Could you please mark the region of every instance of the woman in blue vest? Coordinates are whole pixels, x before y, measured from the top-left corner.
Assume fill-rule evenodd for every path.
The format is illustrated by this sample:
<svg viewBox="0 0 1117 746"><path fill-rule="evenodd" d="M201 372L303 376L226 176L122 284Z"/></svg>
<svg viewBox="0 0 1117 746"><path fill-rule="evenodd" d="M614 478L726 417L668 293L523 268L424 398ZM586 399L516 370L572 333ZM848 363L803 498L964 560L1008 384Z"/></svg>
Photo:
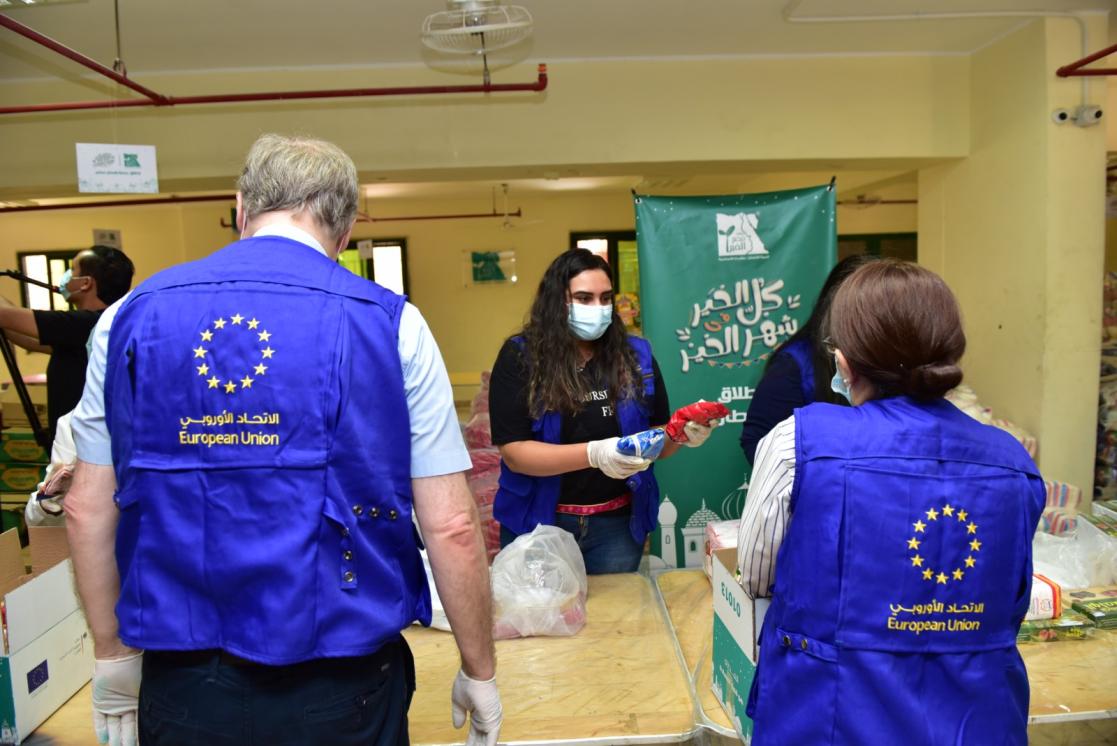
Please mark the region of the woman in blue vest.
<svg viewBox="0 0 1117 746"><path fill-rule="evenodd" d="M556 525L572 533L580 546L589 574L628 572L638 569L646 537L656 526L659 495L650 460L617 452L619 437L667 423L670 411L662 378L646 340L628 335L613 309L613 286L608 262L585 249L570 249L555 259L543 275L526 326L504 344L493 367L490 383L490 415L493 441L503 457L493 516L500 522L502 546L541 524ZM697 446L706 440L712 428L688 422L686 445ZM660 457L671 455L681 445L668 441Z"/></svg>
<svg viewBox="0 0 1117 746"><path fill-rule="evenodd" d="M748 417L743 427L740 439L741 446L750 464L754 461L757 444L778 423L790 416L795 409L817 401L844 404L845 400L831 391L830 383L834 372L833 355L827 351L822 343L825 336L824 323L834 294L841 283L859 267L878 258L872 255L852 255L838 262L825 280L813 310L805 324L791 337L783 343L769 359L749 405Z"/></svg>
<svg viewBox="0 0 1117 746"><path fill-rule="evenodd" d="M760 442L737 549L744 585L754 597L773 596L762 626L759 661L747 709L754 722L753 744L907 744L1025 744L1029 693L1027 674L1014 643L1030 599L1031 541L1044 501L1044 486L1032 459L1009 434L971 419L942 397L963 379L958 363L966 347L958 305L940 277L914 264L887 259L862 266L840 286L830 308L829 334L837 369L832 388L850 400L852 408L817 403L797 410Z"/></svg>

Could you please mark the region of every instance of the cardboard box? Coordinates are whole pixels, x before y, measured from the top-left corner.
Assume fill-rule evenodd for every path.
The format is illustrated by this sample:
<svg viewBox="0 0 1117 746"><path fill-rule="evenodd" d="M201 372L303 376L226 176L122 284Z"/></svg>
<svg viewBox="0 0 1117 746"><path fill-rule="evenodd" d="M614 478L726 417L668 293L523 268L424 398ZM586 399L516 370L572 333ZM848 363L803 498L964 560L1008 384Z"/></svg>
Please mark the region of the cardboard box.
<svg viewBox="0 0 1117 746"><path fill-rule="evenodd" d="M89 681L93 666L93 645L74 588L72 565L68 555L64 527L30 527L32 573L25 574L18 538L14 530L0 534L0 591L3 603L3 654L0 658L0 744L19 744Z"/></svg>
<svg viewBox="0 0 1117 746"><path fill-rule="evenodd" d="M714 550L712 558L712 583L714 612L712 654L712 687L714 694L734 726L739 737L747 744L751 738L752 722L745 710L759 655L758 638L771 599L752 599L736 579L737 549Z"/></svg>
<svg viewBox="0 0 1117 746"><path fill-rule="evenodd" d="M37 485L45 479L46 465L19 463L0 463L0 491L7 492L28 494L36 489Z"/></svg>
<svg viewBox="0 0 1117 746"><path fill-rule="evenodd" d="M32 431L12 428L0 433L0 463L20 463L43 464L49 463L49 452L37 443Z"/></svg>

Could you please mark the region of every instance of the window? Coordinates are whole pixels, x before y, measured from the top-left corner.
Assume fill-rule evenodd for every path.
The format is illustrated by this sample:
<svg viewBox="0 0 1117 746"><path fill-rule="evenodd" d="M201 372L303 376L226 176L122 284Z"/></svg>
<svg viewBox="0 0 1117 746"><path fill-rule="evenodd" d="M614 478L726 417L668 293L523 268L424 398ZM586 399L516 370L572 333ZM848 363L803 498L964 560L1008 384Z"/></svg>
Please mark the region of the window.
<svg viewBox="0 0 1117 746"><path fill-rule="evenodd" d="M613 268L616 283L615 292L615 304L617 312L625 323L626 331L639 333L641 328L639 272L635 231L606 231L604 232L583 232L571 233L571 248L585 248L606 259Z"/></svg>
<svg viewBox="0 0 1117 746"><path fill-rule="evenodd" d="M917 258L917 233L898 233L896 234L876 234L838 235L838 257L839 261L849 256L859 254L868 254L876 256L889 257L915 262Z"/></svg>
<svg viewBox="0 0 1117 746"><path fill-rule="evenodd" d="M73 258L84 249L71 249L42 252L17 252L17 258L20 272L29 277L49 284L53 287L57 287L64 272L71 267ZM21 282L21 302L24 307L34 310L70 310L70 305L60 294L39 286Z"/></svg>
<svg viewBox="0 0 1117 746"><path fill-rule="evenodd" d="M340 264L359 276L370 279L388 289L400 294L406 294L408 287L408 277L406 261L406 239L370 239L352 240L338 258Z"/></svg>

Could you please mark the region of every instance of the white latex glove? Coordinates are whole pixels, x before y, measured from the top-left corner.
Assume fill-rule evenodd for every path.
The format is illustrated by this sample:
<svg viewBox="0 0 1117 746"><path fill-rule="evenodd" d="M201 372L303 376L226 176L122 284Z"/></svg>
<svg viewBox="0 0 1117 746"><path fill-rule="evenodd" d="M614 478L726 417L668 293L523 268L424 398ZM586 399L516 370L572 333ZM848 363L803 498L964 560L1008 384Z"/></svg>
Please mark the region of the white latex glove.
<svg viewBox="0 0 1117 746"><path fill-rule="evenodd" d="M137 719L138 697L142 672L143 653L139 652L126 657L96 660L92 683L92 699L94 730L99 743L114 746L137 746Z"/></svg>
<svg viewBox="0 0 1117 746"><path fill-rule="evenodd" d="M635 456L629 456L621 453L617 450L618 436L606 439L587 442L587 455L590 466L599 469L608 476L615 479L624 479L635 473L648 468L652 464L651 460Z"/></svg>
<svg viewBox="0 0 1117 746"><path fill-rule="evenodd" d="M452 722L455 728L461 728L464 724L468 712L471 723L465 746L496 746L502 721L502 707L496 683L495 677L486 681L474 680L459 670L452 689Z"/></svg>
<svg viewBox="0 0 1117 746"><path fill-rule="evenodd" d="M687 439L683 444L689 447L696 447L700 446L708 439L714 428L720 425L720 420L715 418L710 420L705 426L695 421L689 421L684 425L684 429Z"/></svg>

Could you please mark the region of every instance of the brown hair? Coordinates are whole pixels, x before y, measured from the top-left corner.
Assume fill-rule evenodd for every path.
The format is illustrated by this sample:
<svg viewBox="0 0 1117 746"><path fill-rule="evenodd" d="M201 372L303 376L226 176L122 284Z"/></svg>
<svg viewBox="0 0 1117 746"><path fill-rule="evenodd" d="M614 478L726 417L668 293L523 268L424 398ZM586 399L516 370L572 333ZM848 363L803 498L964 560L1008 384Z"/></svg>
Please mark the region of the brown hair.
<svg viewBox="0 0 1117 746"><path fill-rule="evenodd" d="M841 350L852 370L870 380L877 389L877 398L900 395L926 400L941 396L961 382L963 373L957 364L964 353L966 342L957 301L948 286L938 275L916 264L893 259L885 259L862 266L840 286L830 309L830 338L834 347Z"/></svg>

